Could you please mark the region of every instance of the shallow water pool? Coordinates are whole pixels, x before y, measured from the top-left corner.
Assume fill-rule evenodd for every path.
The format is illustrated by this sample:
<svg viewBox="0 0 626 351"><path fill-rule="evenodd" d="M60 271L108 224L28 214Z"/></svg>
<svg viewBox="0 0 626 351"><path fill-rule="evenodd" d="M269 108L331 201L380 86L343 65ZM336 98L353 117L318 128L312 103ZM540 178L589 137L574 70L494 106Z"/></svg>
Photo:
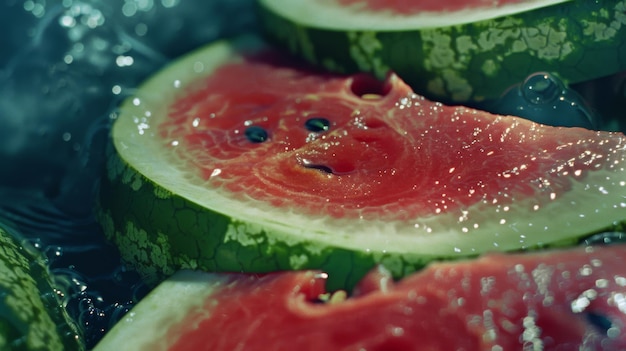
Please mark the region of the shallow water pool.
<svg viewBox="0 0 626 351"><path fill-rule="evenodd" d="M145 78L176 57L205 43L255 29L251 0L219 0L207 1L153 0L144 1L128 0L3 0L0 4L0 23L4 24L0 38L0 165L0 223L17 236L33 244L44 253L70 313L84 330L88 347L93 346L110 327L146 292L137 275L124 269L116 250L105 242L100 228L94 220L91 211L104 158L104 147L111 123L116 117L116 107Z"/></svg>

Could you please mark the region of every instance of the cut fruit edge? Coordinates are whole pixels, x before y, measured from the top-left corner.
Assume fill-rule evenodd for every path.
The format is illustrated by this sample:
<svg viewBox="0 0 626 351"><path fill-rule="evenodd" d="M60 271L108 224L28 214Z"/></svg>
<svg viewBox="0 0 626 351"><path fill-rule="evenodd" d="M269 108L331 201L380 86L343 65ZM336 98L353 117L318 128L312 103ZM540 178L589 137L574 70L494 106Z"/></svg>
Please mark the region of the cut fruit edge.
<svg viewBox="0 0 626 351"><path fill-rule="evenodd" d="M370 11L363 9L358 5L347 6L335 1L307 0L261 0L262 5L275 13L302 25L320 29L337 30L373 30L380 31L413 30L461 25L530 11L567 2L574 2L570 0L542 0L520 1L515 3L492 6L485 6L455 11L421 11L416 14L405 15L388 11Z"/></svg>
<svg viewBox="0 0 626 351"><path fill-rule="evenodd" d="M624 244L610 246L580 247L517 255L489 254L475 260L435 263L403 280L393 282L384 266L379 266L369 271L352 296L346 296L343 291L330 291L324 286L328 275L316 270L309 270L274 273L267 275L233 274L218 274L187 270L181 270L155 288L116 325L96 347L94 351L118 350L120 345L135 350L167 350L190 334L202 338L204 329L214 337L223 328L240 336L248 332L265 336L269 333L281 340L270 340L281 343L293 338L294 334L276 331L276 320L289 320L289 316L297 316L293 322L313 327L298 335L303 338L319 336L319 328L331 319L346 320L355 313L367 317L364 326L386 325L387 321L379 312L407 309L406 301L421 297L429 302L403 315L400 322L415 323L417 333L429 330L421 320L427 313L449 309L443 315L481 311L508 310L508 317L530 313L536 317L564 313L575 320L579 327L587 305L577 305L589 290L607 296L615 295L621 300L625 280L617 267L626 252ZM277 316L264 330L233 320L232 316L241 315L243 309L247 323L256 317L268 322L267 314ZM596 306L595 311L601 311L618 320L622 319L623 311L611 300L609 311ZM227 307L230 301L240 309L229 314L215 312L214 308L225 302ZM261 307L260 316L248 309L258 305L259 298L266 298L271 309ZM345 323L332 331L339 335L355 326ZM500 337L518 341L518 336L510 329ZM504 319L509 327L514 323L523 324L521 319ZM325 301L324 296L337 295L339 301ZM576 329L570 322L562 321L561 327ZM585 343L591 334L583 333L580 342ZM234 337L227 333L217 337L226 339ZM480 334L470 333L466 336L480 338ZM435 333L440 337L446 334L440 330ZM229 326L221 324L230 317ZM590 306L586 313L596 313ZM250 340L237 338L242 344ZM370 333L377 328L366 328ZM247 300L252 295L256 300ZM613 309L617 315L609 314Z"/></svg>
<svg viewBox="0 0 626 351"><path fill-rule="evenodd" d="M220 287L229 282L229 276L186 270L181 270L160 284L145 297L116 324L95 347L93 351L108 351L119 350L122 345L124 349L135 350L148 350L152 351L167 350L177 341L176 335L171 335L170 327L179 324L187 315L190 311L203 308L206 299L213 295Z"/></svg>
<svg viewBox="0 0 626 351"><path fill-rule="evenodd" d="M266 235L272 240L285 242L292 245L299 244L338 247L365 252L375 252L420 255L432 257L472 255L491 250L513 250L551 244L574 239L614 226L625 220L626 171L624 167L626 156L626 144L614 150L616 163L601 170L590 171L582 182L574 181L571 189L553 201L537 208L530 202L518 200L508 206L494 206L490 204L479 203L456 213L448 213L406 222L390 222L327 218L323 216L312 216L275 208L265 203L251 201L247 204L191 180L188 174L160 152L162 146L151 123L158 111L167 111L170 101L162 96L175 96L179 88L193 82L199 74L208 74L222 63L236 61L241 50L249 52L263 48L265 44L254 37L246 37L236 42L222 42L189 55L176 63L174 68L165 70L148 81L138 90L138 95L126 102L113 129L115 147L120 156L139 177L123 174L124 179L138 183L128 185L135 186L147 181L164 190L207 209L229 217L234 225L228 229L242 241L255 244L255 236ZM110 169L110 180L121 175ZM162 94L149 94L156 91Z"/></svg>

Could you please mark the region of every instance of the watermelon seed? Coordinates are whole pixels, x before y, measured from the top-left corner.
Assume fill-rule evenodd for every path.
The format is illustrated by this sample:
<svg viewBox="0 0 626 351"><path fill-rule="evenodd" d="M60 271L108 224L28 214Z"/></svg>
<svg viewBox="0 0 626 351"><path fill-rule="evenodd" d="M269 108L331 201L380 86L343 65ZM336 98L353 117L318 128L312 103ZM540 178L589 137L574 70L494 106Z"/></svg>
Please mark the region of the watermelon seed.
<svg viewBox="0 0 626 351"><path fill-rule="evenodd" d="M333 304L339 303L345 301L347 298L347 292L343 290L337 290L331 295L329 300L328 303Z"/></svg>
<svg viewBox="0 0 626 351"><path fill-rule="evenodd" d="M255 143L261 143L267 140L268 138L268 133L264 128L257 126L251 126L247 128L246 127L245 134L246 137L250 142Z"/></svg>
<svg viewBox="0 0 626 351"><path fill-rule="evenodd" d="M328 119L321 117L314 117L306 120L305 124L305 128L310 131L313 132L321 132L328 131L330 127L330 122Z"/></svg>
<svg viewBox="0 0 626 351"><path fill-rule="evenodd" d="M349 162L335 162L335 164L330 166L325 164L312 162L310 160L298 157L297 159L300 165L306 168L311 169L317 170L327 174L340 175L344 175L352 173L355 169L354 165Z"/></svg>
<svg viewBox="0 0 626 351"><path fill-rule="evenodd" d="M347 300L348 296L347 297L347 292L344 290L338 290L332 293L328 292L323 294L321 294L316 298L318 299L313 300L314 303L335 304L343 302Z"/></svg>
<svg viewBox="0 0 626 351"><path fill-rule="evenodd" d="M368 93L361 96L361 98L365 100L374 100L381 99L382 97L381 95L372 93Z"/></svg>
<svg viewBox="0 0 626 351"><path fill-rule="evenodd" d="M334 173L332 169L329 167L324 165L312 164L304 164L305 168L313 169L318 170L324 173L332 174Z"/></svg>
<svg viewBox="0 0 626 351"><path fill-rule="evenodd" d="M613 324L611 320L607 317L603 315L591 312L586 312L585 315L588 322L605 334L612 328Z"/></svg>

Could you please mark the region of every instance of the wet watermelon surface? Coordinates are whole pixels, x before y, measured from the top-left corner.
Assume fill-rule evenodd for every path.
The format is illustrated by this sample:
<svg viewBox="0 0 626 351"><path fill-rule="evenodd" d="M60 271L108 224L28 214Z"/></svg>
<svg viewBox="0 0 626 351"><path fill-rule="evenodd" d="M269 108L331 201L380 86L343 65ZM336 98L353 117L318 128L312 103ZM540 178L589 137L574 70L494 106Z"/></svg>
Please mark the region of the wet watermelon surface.
<svg viewBox="0 0 626 351"><path fill-rule="evenodd" d="M171 105L166 118L157 125L166 152L184 161L191 174L208 187L226 189L232 193L268 202L291 211L300 210L308 214L326 213L335 217L388 220L409 219L455 213L479 203L509 205L517 199L534 199L528 209L536 210L570 190L573 182L583 182L588 172L608 168L621 161L611 151L621 149L621 134L607 134L601 138L597 134L581 128L561 130L510 117L494 118L489 114L459 106L452 107L429 101L418 95L397 76L391 75L382 83L364 74L345 76L325 74L293 63L274 51L247 58L244 62L224 65L207 77L194 82ZM258 85L264 89L241 89Z"/></svg>
<svg viewBox="0 0 626 351"><path fill-rule="evenodd" d="M0 21L6 26L0 38L0 125L0 195L0 219L18 235L44 251L70 311L83 328L88 346L93 346L112 325L147 292L136 275L121 265L117 252L105 242L90 213L93 197L104 158L103 150L111 120L115 120L117 103L132 94L133 88L146 77L177 56L207 42L254 28L253 1L169 1L151 2L80 0L57 1L11 0L0 3ZM586 317L607 331L622 321L617 317L607 322L604 315ZM612 287L621 279L607 278Z"/></svg>
<svg viewBox="0 0 626 351"><path fill-rule="evenodd" d="M270 341L274 350L520 350L621 350L626 348L626 338L623 331L626 326L626 273L622 267L626 254L624 245L611 247L586 247L547 253L516 255L490 254L471 262L434 264L416 274L395 283L383 268L369 273L357 287L352 297L344 301L319 303L319 296L324 294L324 275L314 271L278 273L261 276L234 275L207 299L202 307L189 312L181 322L169 328L170 340L179 339L170 350L265 350Z"/></svg>

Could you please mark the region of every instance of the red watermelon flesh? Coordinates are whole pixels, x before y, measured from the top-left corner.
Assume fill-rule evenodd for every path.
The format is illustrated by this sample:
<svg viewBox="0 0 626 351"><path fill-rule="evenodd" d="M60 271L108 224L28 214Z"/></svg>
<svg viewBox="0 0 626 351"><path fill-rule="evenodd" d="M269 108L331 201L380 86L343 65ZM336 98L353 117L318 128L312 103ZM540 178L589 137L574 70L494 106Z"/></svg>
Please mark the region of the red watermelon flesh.
<svg viewBox="0 0 626 351"><path fill-rule="evenodd" d="M168 118L158 126L163 141L182 160L212 187L307 214L329 214L335 217L386 220L404 220L470 210L472 205L505 206L523 198L528 211L534 211L570 190L573 182L583 183L588 172L619 166L623 160L624 135L596 132L578 128L556 128L533 123L519 118L499 116L460 106L447 106L423 99L393 73L382 83L366 75L342 76L312 71L276 55L268 54L248 57L245 61L223 65L194 84L172 103ZM326 118L330 123L328 131L313 132L305 128L306 121L312 118ZM264 128L268 139L263 142L250 142L244 132L251 126Z"/></svg>
<svg viewBox="0 0 626 351"><path fill-rule="evenodd" d="M611 247L583 247L562 251L517 255L490 254L474 261L433 264L423 271L395 283L383 268L372 272L358 285L353 296L342 302L331 304L322 304L313 302L324 290L324 275L313 271L275 273L263 276L234 275L205 300L202 308L191 311L183 320L167 332L167 340L178 340L170 350L463 350L626 350L626 271L622 268L626 258L626 245Z"/></svg>

